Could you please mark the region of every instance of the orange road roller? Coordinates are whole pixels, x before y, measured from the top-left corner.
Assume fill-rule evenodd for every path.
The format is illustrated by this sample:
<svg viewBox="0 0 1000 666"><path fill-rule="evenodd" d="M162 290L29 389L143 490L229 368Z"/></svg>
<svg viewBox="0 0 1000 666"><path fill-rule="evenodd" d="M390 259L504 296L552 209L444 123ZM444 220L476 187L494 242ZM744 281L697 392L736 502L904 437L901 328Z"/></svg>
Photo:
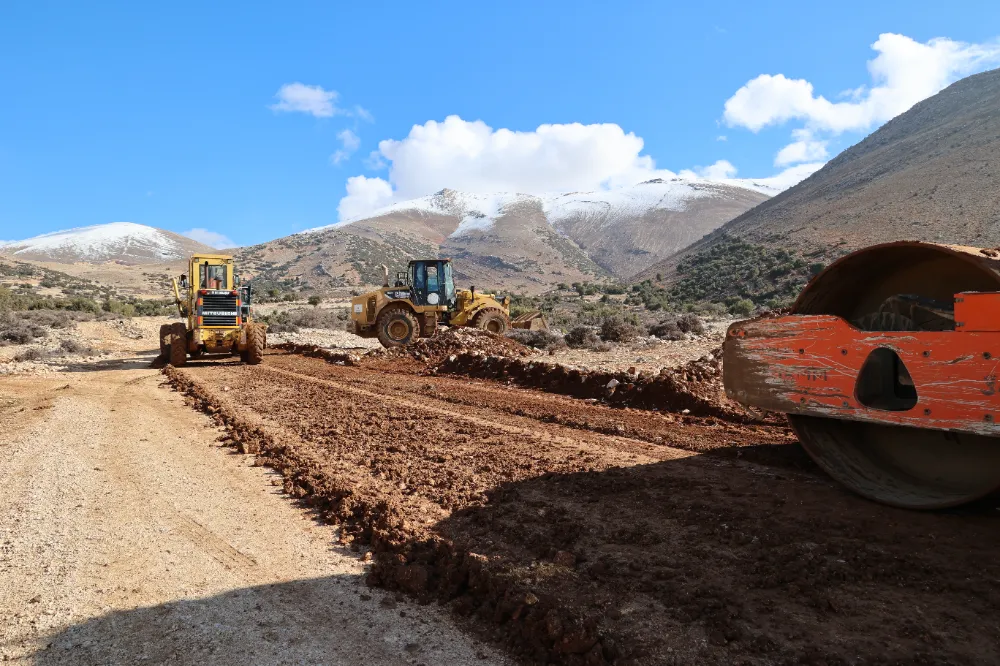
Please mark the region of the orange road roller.
<svg viewBox="0 0 1000 666"><path fill-rule="evenodd" d="M860 495L890 505L912 509L936 509L956 506L992 495L1000 490L1000 396L997 379L1000 362L1000 250L905 241L876 245L844 256L813 277L786 316L763 317L735 323L728 329L724 350L724 384L728 397L753 408L785 413L806 451L828 475Z"/></svg>

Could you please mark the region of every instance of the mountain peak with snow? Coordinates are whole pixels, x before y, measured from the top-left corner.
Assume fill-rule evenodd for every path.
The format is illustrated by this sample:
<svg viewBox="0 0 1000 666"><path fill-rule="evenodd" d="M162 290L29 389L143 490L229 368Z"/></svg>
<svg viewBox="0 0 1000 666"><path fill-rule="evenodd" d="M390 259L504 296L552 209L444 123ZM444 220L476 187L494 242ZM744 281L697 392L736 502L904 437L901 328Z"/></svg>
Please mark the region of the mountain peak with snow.
<svg viewBox="0 0 1000 666"><path fill-rule="evenodd" d="M0 242L0 254L22 259L63 263L97 263L114 262L130 264L169 262L185 258L192 253L211 251L210 247L175 233L132 222L114 222L47 233L23 240Z"/></svg>

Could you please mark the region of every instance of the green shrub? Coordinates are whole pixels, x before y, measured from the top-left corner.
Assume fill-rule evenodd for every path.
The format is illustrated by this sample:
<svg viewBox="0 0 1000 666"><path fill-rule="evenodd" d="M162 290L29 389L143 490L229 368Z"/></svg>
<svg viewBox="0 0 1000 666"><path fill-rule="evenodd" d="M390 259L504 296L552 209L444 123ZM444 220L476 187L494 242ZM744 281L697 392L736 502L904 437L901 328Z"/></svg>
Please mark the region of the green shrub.
<svg viewBox="0 0 1000 666"><path fill-rule="evenodd" d="M669 340L683 340L685 333L702 334L705 329L703 322L698 316L692 313L685 313L678 315L669 315L647 329L650 335L654 335L659 338Z"/></svg>
<svg viewBox="0 0 1000 666"><path fill-rule="evenodd" d="M730 305L730 312L735 315L742 316L748 316L754 311L755 307L753 301L746 299L741 299Z"/></svg>
<svg viewBox="0 0 1000 666"><path fill-rule="evenodd" d="M637 338L640 334L639 328L634 324L625 320L622 316L607 316L601 323L600 334L600 338L607 342L629 342Z"/></svg>
<svg viewBox="0 0 1000 666"><path fill-rule="evenodd" d="M591 327L583 325L578 325L569 330L564 338L567 345L572 348L591 348L599 344L601 341L594 329Z"/></svg>
<svg viewBox="0 0 1000 666"><path fill-rule="evenodd" d="M558 349L568 347L563 335L552 331L539 330L511 329L507 334L508 337L526 346L540 349L549 350Z"/></svg>

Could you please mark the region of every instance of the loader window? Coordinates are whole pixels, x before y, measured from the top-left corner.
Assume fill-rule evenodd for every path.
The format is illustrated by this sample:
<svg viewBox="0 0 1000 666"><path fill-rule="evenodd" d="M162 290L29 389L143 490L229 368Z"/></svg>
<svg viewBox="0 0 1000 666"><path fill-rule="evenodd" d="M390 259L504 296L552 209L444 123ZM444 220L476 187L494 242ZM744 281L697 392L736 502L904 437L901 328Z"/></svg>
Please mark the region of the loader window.
<svg viewBox="0 0 1000 666"><path fill-rule="evenodd" d="M445 289L444 300L449 306L455 304L456 296L454 282L452 272L452 267L450 263L444 263L444 285Z"/></svg>
<svg viewBox="0 0 1000 666"><path fill-rule="evenodd" d="M438 266L434 265L426 265L427 282L427 286L426 286L428 293L435 293L439 292Z"/></svg>
<svg viewBox="0 0 1000 666"><path fill-rule="evenodd" d="M199 284L201 289L228 289L226 274L226 267L223 265L211 265L207 264L200 264L200 280Z"/></svg>
<svg viewBox="0 0 1000 666"><path fill-rule="evenodd" d="M419 293L426 291L426 275L425 264L414 264L414 272L412 280L413 288Z"/></svg>

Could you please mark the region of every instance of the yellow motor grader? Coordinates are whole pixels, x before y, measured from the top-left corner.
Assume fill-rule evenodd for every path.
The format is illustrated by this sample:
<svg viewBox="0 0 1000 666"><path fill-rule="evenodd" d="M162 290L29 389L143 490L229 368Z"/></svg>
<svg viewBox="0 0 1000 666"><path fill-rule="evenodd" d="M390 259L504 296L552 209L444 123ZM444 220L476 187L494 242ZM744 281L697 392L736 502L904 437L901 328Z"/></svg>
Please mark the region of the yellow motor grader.
<svg viewBox="0 0 1000 666"><path fill-rule="evenodd" d="M510 296L499 299L493 294L476 293L475 288L455 290L451 259L424 259L410 261L406 271L397 273L395 283L390 286L388 268L383 265L384 281L383 288L352 298L351 313L354 333L363 337L378 337L383 346L392 347L408 345L420 337L430 337L435 334L439 325L458 327L472 327L502 335L512 328L535 330L546 329L547 325L540 312L529 312L511 321L509 312Z"/></svg>
<svg viewBox="0 0 1000 666"><path fill-rule="evenodd" d="M254 322L251 309L252 292L250 283L242 284L235 271L234 258L224 255L198 254L190 257L188 273L172 280L175 300L180 316L186 321L160 326L160 352L175 368L184 365L188 357L196 358L203 354L239 354L244 363L255 364L261 363L266 345L266 328L264 324Z"/></svg>

